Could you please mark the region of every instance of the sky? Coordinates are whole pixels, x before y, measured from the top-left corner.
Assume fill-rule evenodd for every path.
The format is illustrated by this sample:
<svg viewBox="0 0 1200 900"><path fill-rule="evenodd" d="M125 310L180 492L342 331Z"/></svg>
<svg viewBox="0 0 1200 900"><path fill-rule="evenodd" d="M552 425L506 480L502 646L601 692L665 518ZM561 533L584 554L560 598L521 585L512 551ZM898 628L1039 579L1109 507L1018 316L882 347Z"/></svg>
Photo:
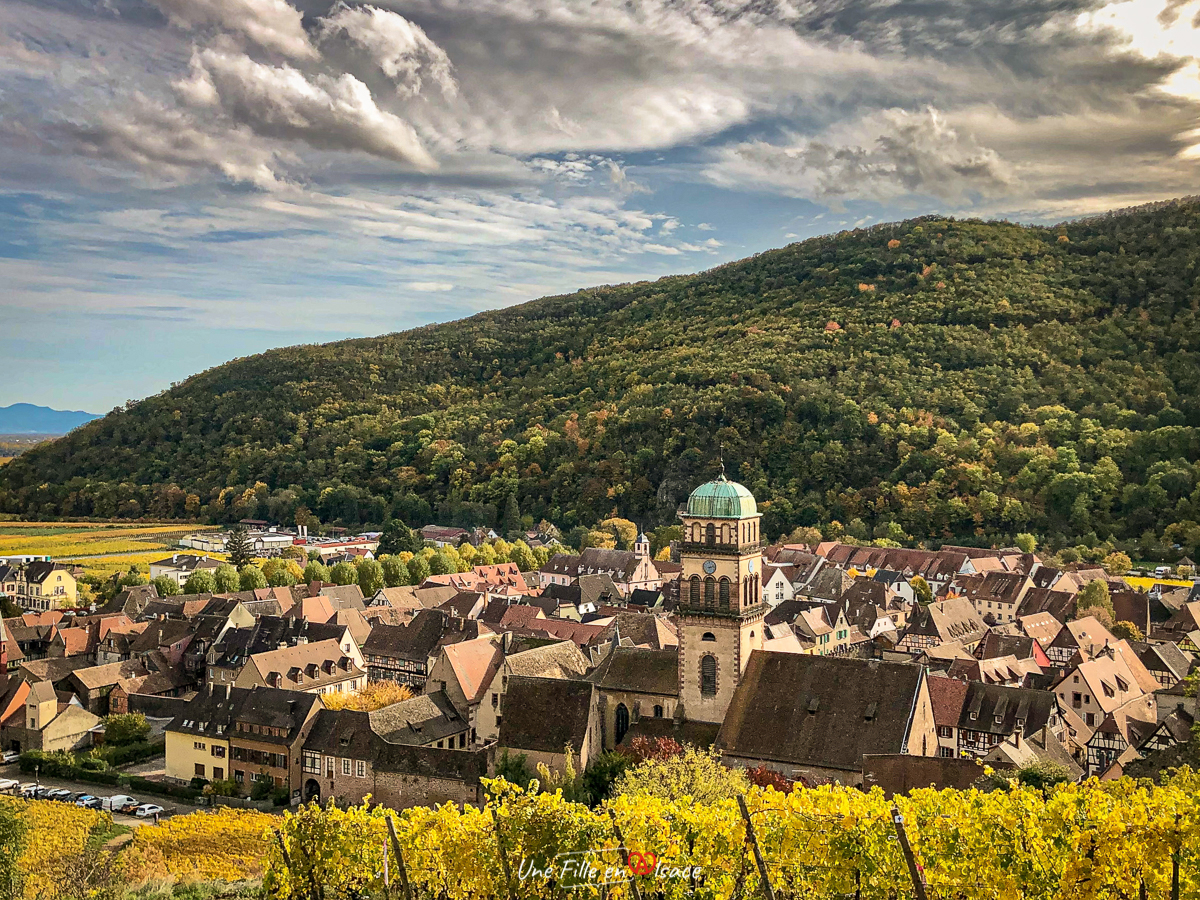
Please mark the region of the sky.
<svg viewBox="0 0 1200 900"><path fill-rule="evenodd" d="M929 213L1046 222L1200 192L1200 0L257 0L0 0L0 406L20 401L97 412L161 391L203 369L272 347L392 332L583 287L696 271L813 235Z"/></svg>

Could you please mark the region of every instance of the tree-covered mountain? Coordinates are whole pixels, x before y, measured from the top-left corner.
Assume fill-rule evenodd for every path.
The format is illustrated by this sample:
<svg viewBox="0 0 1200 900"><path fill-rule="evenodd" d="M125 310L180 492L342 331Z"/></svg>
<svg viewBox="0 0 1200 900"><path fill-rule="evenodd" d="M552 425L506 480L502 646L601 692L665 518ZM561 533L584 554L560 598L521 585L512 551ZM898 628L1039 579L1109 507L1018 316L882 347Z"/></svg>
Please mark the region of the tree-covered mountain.
<svg viewBox="0 0 1200 900"><path fill-rule="evenodd" d="M525 522L546 518L568 529L617 514L646 525L667 523L693 484L714 474L721 446L727 470L758 495L770 537L804 524L842 523L851 535L990 543L1031 531L1054 543L1116 539L1149 553L1169 542L1200 544L1200 283L1200 205L1187 200L1048 228L929 217L809 240L695 275L586 290L399 334L272 351L217 367L24 455L0 470L0 508L31 516L195 516L221 522L251 516L288 521L309 511L326 523L378 524L394 513L413 524L513 521L513 496Z"/></svg>

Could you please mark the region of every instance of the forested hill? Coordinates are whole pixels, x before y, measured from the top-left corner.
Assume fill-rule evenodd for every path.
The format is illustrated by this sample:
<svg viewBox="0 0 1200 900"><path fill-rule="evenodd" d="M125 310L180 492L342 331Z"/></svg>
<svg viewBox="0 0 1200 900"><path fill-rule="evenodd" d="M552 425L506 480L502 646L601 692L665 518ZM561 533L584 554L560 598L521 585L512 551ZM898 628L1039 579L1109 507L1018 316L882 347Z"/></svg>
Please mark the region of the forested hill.
<svg viewBox="0 0 1200 900"><path fill-rule="evenodd" d="M860 533L990 543L1023 531L1074 538L1163 539L1196 544L1200 514L1200 284L1200 205L1180 202L1053 228L926 218L804 241L700 274L582 291L399 334L273 351L224 365L95 422L0 468L0 508L31 516L195 516L218 522L250 517L289 521L301 505L329 524L378 524L393 512L413 524L481 522L501 517L513 494L524 517L571 527L618 514L648 526L667 523L693 484L714 474L719 444L728 470L758 495L771 537L799 525L838 520Z"/></svg>

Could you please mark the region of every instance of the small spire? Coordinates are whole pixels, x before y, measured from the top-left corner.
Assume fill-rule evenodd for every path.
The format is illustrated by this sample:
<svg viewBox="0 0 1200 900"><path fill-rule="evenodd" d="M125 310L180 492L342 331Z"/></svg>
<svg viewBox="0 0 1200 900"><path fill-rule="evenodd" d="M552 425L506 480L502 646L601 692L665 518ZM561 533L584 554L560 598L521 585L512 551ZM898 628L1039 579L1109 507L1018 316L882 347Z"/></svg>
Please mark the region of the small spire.
<svg viewBox="0 0 1200 900"><path fill-rule="evenodd" d="M726 480L725 466L723 460L723 443L719 443L719 460L720 472L718 480Z"/></svg>

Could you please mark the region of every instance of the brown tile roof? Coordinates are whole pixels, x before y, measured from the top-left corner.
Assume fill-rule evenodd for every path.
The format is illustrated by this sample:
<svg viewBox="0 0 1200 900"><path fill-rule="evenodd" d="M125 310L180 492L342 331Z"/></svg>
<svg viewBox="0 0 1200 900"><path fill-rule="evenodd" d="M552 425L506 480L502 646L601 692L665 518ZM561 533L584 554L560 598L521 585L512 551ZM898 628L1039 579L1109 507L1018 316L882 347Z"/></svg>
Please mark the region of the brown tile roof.
<svg viewBox="0 0 1200 900"><path fill-rule="evenodd" d="M572 746L577 756L583 745L596 705L596 689L590 682L513 675L509 680L504 699L498 746L511 749L537 752L562 753L567 745Z"/></svg>
<svg viewBox="0 0 1200 900"><path fill-rule="evenodd" d="M463 641L445 646L443 650L468 703L474 703L479 701L499 669L504 657L497 641L484 638Z"/></svg>
<svg viewBox="0 0 1200 900"><path fill-rule="evenodd" d="M928 679L929 690L933 709L935 724L939 726L957 727L968 692L968 683L958 679L939 675L930 675Z"/></svg>
<svg viewBox="0 0 1200 900"><path fill-rule="evenodd" d="M866 660L754 651L717 737L717 747L726 755L740 759L761 760L859 772L864 754L904 752L912 713L925 677L922 666Z"/></svg>
<svg viewBox="0 0 1200 900"><path fill-rule="evenodd" d="M615 648L587 678L602 690L621 691L655 694L666 696L678 696L678 650L660 650L621 646Z"/></svg>

